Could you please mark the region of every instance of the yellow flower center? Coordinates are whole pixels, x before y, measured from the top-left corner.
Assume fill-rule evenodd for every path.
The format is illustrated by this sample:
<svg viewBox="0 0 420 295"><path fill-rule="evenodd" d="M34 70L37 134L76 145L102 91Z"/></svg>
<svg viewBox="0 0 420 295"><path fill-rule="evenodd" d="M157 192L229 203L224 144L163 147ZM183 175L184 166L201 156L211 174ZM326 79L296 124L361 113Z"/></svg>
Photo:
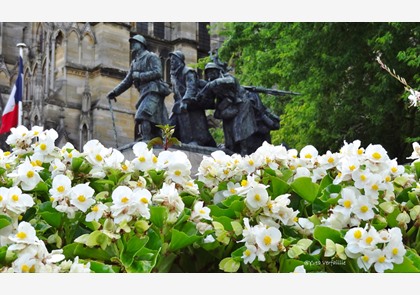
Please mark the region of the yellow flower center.
<svg viewBox="0 0 420 295"><path fill-rule="evenodd" d="M364 255L362 258L362 259L364 262L368 262L369 258L368 256Z"/></svg>
<svg viewBox="0 0 420 295"><path fill-rule="evenodd" d="M272 240L270 236L265 236L263 240L265 245L270 245Z"/></svg>
<svg viewBox="0 0 420 295"><path fill-rule="evenodd" d="M34 172L31 170L29 171L28 171L26 175L28 178L32 178L34 176Z"/></svg>
<svg viewBox="0 0 420 295"><path fill-rule="evenodd" d="M350 200L345 200L343 203L344 207L348 209L349 208L350 208L352 203L351 202Z"/></svg>
<svg viewBox="0 0 420 295"><path fill-rule="evenodd" d="M366 244L370 245L373 240L374 239L370 236L365 239Z"/></svg>
<svg viewBox="0 0 420 295"><path fill-rule="evenodd" d="M329 157L328 159L328 163L332 164L333 162L334 164L334 158L333 157Z"/></svg>
<svg viewBox="0 0 420 295"><path fill-rule="evenodd" d="M19 196L15 194L13 195L12 196L12 200L15 202L19 201Z"/></svg>
<svg viewBox="0 0 420 295"><path fill-rule="evenodd" d="M371 187L371 189L376 191L376 190L380 189L379 188L377 184L373 184Z"/></svg>
<svg viewBox="0 0 420 295"><path fill-rule="evenodd" d="M377 160L381 159L382 156L377 152L376 152L372 154L372 157Z"/></svg>
<svg viewBox="0 0 420 295"><path fill-rule="evenodd" d="M22 240L26 238L27 236L25 232L19 232L15 235L20 239L22 239Z"/></svg>
<svg viewBox="0 0 420 295"><path fill-rule="evenodd" d="M45 143L41 143L40 145L40 149L44 151L46 150L47 146Z"/></svg>
<svg viewBox="0 0 420 295"><path fill-rule="evenodd" d="M125 197L121 198L121 202L124 203L126 203L130 200L128 198L124 196Z"/></svg>
<svg viewBox="0 0 420 295"><path fill-rule="evenodd" d="M251 159L248 161L249 165L253 166L254 165L254 161Z"/></svg>
<svg viewBox="0 0 420 295"><path fill-rule="evenodd" d="M3 201L3 197L4 196L0 195L0 202Z"/></svg>
<svg viewBox="0 0 420 295"><path fill-rule="evenodd" d="M386 258L384 257L386 256L381 256L378 258L378 262L380 263L384 263Z"/></svg>
<svg viewBox="0 0 420 295"><path fill-rule="evenodd" d="M177 170L173 173L177 176L180 176L182 174L180 170Z"/></svg>
<svg viewBox="0 0 420 295"><path fill-rule="evenodd" d="M7 151L5 153L4 151L4 156L9 156L11 152Z"/></svg>
<svg viewBox="0 0 420 295"><path fill-rule="evenodd" d="M398 170L396 167L392 167L391 170L392 173L396 173Z"/></svg>
<svg viewBox="0 0 420 295"><path fill-rule="evenodd" d="M392 254L395 255L399 254L398 253L398 248L393 248L392 250Z"/></svg>
<svg viewBox="0 0 420 295"><path fill-rule="evenodd" d="M205 210L204 209L200 209L199 212L201 214L205 214Z"/></svg>
<svg viewBox="0 0 420 295"><path fill-rule="evenodd" d="M352 171L353 171L357 168L356 167L355 165L351 165L350 167L349 165L349 169Z"/></svg>
<svg viewBox="0 0 420 295"><path fill-rule="evenodd" d="M99 209L97 205L96 205L94 206L93 206L91 210L94 212L98 212Z"/></svg>
<svg viewBox="0 0 420 295"><path fill-rule="evenodd" d="M140 200L142 203L147 204L148 204L148 199L144 197L143 196Z"/></svg>
<svg viewBox="0 0 420 295"><path fill-rule="evenodd" d="M98 153L95 157L95 159L99 162L101 162L103 159L101 155L99 154Z"/></svg>
<svg viewBox="0 0 420 295"><path fill-rule="evenodd" d="M235 194L236 193L236 189L232 188L231 187L230 192L231 194Z"/></svg>
<svg viewBox="0 0 420 295"><path fill-rule="evenodd" d="M226 176L227 175L229 174L229 170L228 169L224 169L223 172Z"/></svg>
<svg viewBox="0 0 420 295"><path fill-rule="evenodd" d="M356 230L354 233L354 238L359 239L361 238L362 234L363 233L359 230Z"/></svg>
<svg viewBox="0 0 420 295"><path fill-rule="evenodd" d="M304 157L308 159L312 158L312 155L309 153L307 153Z"/></svg>
<svg viewBox="0 0 420 295"><path fill-rule="evenodd" d="M256 201L260 201L261 197L259 194L255 194L254 198Z"/></svg>
<svg viewBox="0 0 420 295"><path fill-rule="evenodd" d="M360 176L360 180L362 181L366 181L367 177L363 174L361 175Z"/></svg>
<svg viewBox="0 0 420 295"><path fill-rule="evenodd" d="M65 191L65 187L61 185L59 186L58 186L57 190L59 193L63 193Z"/></svg>
<svg viewBox="0 0 420 295"><path fill-rule="evenodd" d="M152 161L155 165L158 161L158 158L154 155L153 154Z"/></svg>
<svg viewBox="0 0 420 295"><path fill-rule="evenodd" d="M241 181L241 186L245 187L245 185L246 187L248 183L247 180L245 180L245 179Z"/></svg>
<svg viewBox="0 0 420 295"><path fill-rule="evenodd" d="M30 271L30 267L28 265L24 264L21 266L21 271L24 273L28 273Z"/></svg>
<svg viewBox="0 0 420 295"><path fill-rule="evenodd" d="M357 152L359 154L357 155L362 155L363 153L363 149L361 149L359 148Z"/></svg>
<svg viewBox="0 0 420 295"><path fill-rule="evenodd" d="M251 251L248 249L247 248L244 252L244 255L248 257L249 256L251 255Z"/></svg>
<svg viewBox="0 0 420 295"><path fill-rule="evenodd" d="M127 165L123 164L122 163L121 167L123 171L126 171L128 169Z"/></svg>
<svg viewBox="0 0 420 295"><path fill-rule="evenodd" d="M360 207L360 211L363 213L365 213L369 210L368 206L364 205Z"/></svg>
<svg viewBox="0 0 420 295"><path fill-rule="evenodd" d="M77 199L78 199L79 202L85 202L86 201L86 197L83 195L79 195Z"/></svg>
<svg viewBox="0 0 420 295"><path fill-rule="evenodd" d="M141 162L145 162L146 160L144 156L141 156L137 159Z"/></svg>

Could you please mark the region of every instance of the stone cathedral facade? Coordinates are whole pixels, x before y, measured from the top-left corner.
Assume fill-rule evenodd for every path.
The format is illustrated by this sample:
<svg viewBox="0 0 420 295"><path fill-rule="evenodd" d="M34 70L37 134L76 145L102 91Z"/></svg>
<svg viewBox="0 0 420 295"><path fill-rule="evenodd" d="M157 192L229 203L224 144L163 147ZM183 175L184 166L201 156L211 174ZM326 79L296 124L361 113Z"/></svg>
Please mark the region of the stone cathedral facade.
<svg viewBox="0 0 420 295"><path fill-rule="evenodd" d="M46 22L0 22L0 109L2 113L17 75L19 50L16 45L23 42L28 46L23 50L24 70L23 123L27 128L37 125L47 129L54 128L60 135L55 145L60 146L67 142L72 143L79 151L88 140L97 139L107 147L121 146L133 142L135 105L138 99L138 92L133 86L117 98L117 102L112 102L117 136L116 140L109 103L105 95L124 78L129 67L131 59L128 39L135 34L141 34L147 39L149 50L156 53L161 58L164 80L170 83L169 67L169 53L174 50L181 50L185 55L187 64L196 64L199 58L208 56L210 51L219 47L222 41L218 36L209 34L208 27L211 23L184 22L150 22L146 23L124 22L68 23ZM171 94L166 99L166 105L170 114L173 101ZM0 135L0 148L6 149L5 140L7 135Z"/></svg>

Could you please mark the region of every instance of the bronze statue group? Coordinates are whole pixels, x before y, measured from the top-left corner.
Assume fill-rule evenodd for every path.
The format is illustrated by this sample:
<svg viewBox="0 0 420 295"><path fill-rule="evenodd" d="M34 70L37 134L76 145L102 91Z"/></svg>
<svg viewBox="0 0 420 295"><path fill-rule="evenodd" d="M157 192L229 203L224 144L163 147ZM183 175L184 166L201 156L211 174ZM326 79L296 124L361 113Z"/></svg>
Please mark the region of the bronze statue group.
<svg viewBox="0 0 420 295"><path fill-rule="evenodd" d="M139 99L136 105L135 123L135 140L148 141L155 137L161 137L161 130L157 125L170 125L175 127L173 136L183 143L211 147L218 147L209 130L209 125L206 110L214 110L213 117L222 121L224 140L223 148L233 153L237 153L243 156L254 152L264 141L271 142L270 130L277 130L280 126L279 117L271 113L263 104L257 92L249 90L240 85L239 81L231 74L225 64L219 62L217 57L205 66L204 73L205 79L199 79L197 72L193 69L186 66L184 54L179 49L170 53L170 69L172 89L162 80L162 66L159 57L147 49L147 43L144 37L139 34L129 38L132 57L130 68L125 78L107 95L108 99L116 100L116 97L134 85L139 92ZM165 98L173 91L174 103L170 117L164 103Z"/></svg>

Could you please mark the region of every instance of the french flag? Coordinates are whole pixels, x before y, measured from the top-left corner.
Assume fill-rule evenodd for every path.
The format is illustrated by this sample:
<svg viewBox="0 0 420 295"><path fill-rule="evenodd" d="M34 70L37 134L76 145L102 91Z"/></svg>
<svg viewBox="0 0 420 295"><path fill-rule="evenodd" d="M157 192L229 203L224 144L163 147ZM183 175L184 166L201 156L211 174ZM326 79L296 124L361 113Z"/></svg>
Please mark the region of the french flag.
<svg viewBox="0 0 420 295"><path fill-rule="evenodd" d="M19 73L14 86L11 92L7 103L3 111L1 121L0 134L4 133L9 132L11 128L16 127L21 124L21 120L20 115L21 114L20 109L22 104L23 88L23 63L22 54L20 51L19 62Z"/></svg>

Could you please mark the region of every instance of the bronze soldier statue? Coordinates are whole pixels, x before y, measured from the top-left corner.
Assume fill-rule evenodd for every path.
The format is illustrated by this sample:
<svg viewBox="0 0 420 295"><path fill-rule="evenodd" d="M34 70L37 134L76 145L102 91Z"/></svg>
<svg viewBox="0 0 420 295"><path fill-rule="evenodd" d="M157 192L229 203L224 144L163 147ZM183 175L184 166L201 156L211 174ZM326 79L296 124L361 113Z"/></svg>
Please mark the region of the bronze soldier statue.
<svg viewBox="0 0 420 295"><path fill-rule="evenodd" d="M139 99L135 106L137 110L135 116L135 140L148 141L155 137L161 137L161 129L155 126L168 124L168 114L164 102L165 97L171 93L169 86L162 80L162 67L161 62L158 56L152 52L148 51L145 38L141 35L135 35L129 39L132 56L132 60L129 71L124 79L111 91L107 95L107 99L112 99L116 101L116 97L134 85L139 92Z"/></svg>
<svg viewBox="0 0 420 295"><path fill-rule="evenodd" d="M216 143L209 131L205 110L207 106L196 98L199 80L196 71L190 68L185 65L185 56L181 51L177 50L170 53L171 71L170 69L171 76L172 88L174 95L174 101L175 101L169 121L170 125L175 126L174 136L183 143L204 146L216 147Z"/></svg>
<svg viewBox="0 0 420 295"><path fill-rule="evenodd" d="M243 100L241 97L242 92L241 87L237 79L229 73L224 73L223 69L215 63L211 62L205 66L205 76L208 82L201 90L198 96L198 100L203 100L213 99L215 102L215 107L214 118L222 120L225 145L227 149L235 153L245 155L250 153L247 140L257 131L257 123L255 119L254 109L250 100Z"/></svg>

